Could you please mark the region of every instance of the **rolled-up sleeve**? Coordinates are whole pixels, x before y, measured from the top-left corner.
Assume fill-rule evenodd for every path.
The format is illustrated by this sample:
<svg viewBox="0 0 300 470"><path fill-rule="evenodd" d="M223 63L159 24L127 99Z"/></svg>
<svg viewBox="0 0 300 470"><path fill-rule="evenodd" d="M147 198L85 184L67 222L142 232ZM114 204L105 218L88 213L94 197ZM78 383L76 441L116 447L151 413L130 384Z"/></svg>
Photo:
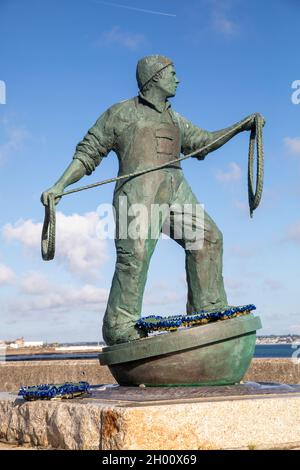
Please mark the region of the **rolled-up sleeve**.
<svg viewBox="0 0 300 470"><path fill-rule="evenodd" d="M94 125L90 128L85 136L80 143L76 146L76 150L73 159L79 159L85 167L87 175L91 174L100 163L103 158L114 148L114 133L113 118L111 110L109 109L101 115Z"/></svg>

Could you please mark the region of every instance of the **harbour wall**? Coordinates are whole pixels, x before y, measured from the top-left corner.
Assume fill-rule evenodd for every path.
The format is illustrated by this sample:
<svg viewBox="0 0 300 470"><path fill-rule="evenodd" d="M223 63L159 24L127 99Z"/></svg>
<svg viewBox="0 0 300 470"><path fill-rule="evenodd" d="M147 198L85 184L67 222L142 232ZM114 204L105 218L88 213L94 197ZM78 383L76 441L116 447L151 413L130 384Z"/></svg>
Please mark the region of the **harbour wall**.
<svg viewBox="0 0 300 470"><path fill-rule="evenodd" d="M26 386L47 383L56 383L86 381L92 385L116 383L108 368L100 365L97 359L88 359L86 360L63 360L0 362L0 391L15 392L22 386ZM300 361L296 361L292 359L280 358L262 358L254 358L247 373L244 378L244 381L281 383L292 384L300 384Z"/></svg>

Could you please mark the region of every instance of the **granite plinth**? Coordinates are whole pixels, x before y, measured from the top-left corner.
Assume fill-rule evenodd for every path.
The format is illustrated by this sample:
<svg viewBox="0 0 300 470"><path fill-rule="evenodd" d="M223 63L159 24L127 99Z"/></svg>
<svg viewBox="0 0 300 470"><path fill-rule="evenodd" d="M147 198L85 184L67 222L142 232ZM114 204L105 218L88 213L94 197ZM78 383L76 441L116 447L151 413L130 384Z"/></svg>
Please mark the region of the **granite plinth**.
<svg viewBox="0 0 300 470"><path fill-rule="evenodd" d="M8 442L48 448L116 450L175 450L227 449L242 448L286 448L299 447L300 437L300 386L292 385L246 383L241 385L213 387L143 388L121 387L117 385L103 386L94 389L91 395L80 399L27 402L10 393L0 393L0 440Z"/></svg>

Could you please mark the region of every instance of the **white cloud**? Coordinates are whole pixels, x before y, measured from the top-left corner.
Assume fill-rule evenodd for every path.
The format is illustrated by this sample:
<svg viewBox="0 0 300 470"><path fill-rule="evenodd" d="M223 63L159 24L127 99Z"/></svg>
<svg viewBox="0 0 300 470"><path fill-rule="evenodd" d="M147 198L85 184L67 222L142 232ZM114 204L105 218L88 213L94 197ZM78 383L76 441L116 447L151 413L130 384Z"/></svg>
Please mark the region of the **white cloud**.
<svg viewBox="0 0 300 470"><path fill-rule="evenodd" d="M289 152L295 155L299 155L300 157L300 137L290 138L292 137L285 137L284 140L284 144L286 148L287 148Z"/></svg>
<svg viewBox="0 0 300 470"><path fill-rule="evenodd" d="M240 166L234 162L230 162L229 167L230 167L229 171L225 172L221 170L218 170L215 176L217 180L226 183L231 182L238 181L241 179L242 173Z"/></svg>
<svg viewBox="0 0 300 470"><path fill-rule="evenodd" d="M212 26L215 31L224 35L228 36L232 36L239 32L239 25L231 18L232 2L227 0L211 0L212 8Z"/></svg>
<svg viewBox="0 0 300 470"><path fill-rule="evenodd" d="M234 203L234 205L241 213L246 214L248 215L249 211L249 207L247 203L237 200Z"/></svg>
<svg viewBox="0 0 300 470"><path fill-rule="evenodd" d="M6 85L5 81L1 80L0 81L0 104L6 104Z"/></svg>
<svg viewBox="0 0 300 470"><path fill-rule="evenodd" d="M21 292L31 295L24 297L24 296L11 303L10 310L29 313L34 312L53 313L91 310L90 311L100 312L102 304L107 302L108 296L108 290L103 288L99 288L91 284L86 284L80 287L69 285L63 285L50 283L41 273L29 273L20 283Z"/></svg>
<svg viewBox="0 0 300 470"><path fill-rule="evenodd" d="M216 31L225 35L229 35L229 36L233 35L237 33L239 29L237 24L227 17L224 12L214 12L213 17L213 26L215 30Z"/></svg>
<svg viewBox="0 0 300 470"><path fill-rule="evenodd" d="M96 41L95 45L98 47L102 47L116 45L124 47L131 50L137 50L146 43L146 37L142 34L123 31L121 29L119 26L115 26L109 31L103 32L100 38Z"/></svg>
<svg viewBox="0 0 300 470"><path fill-rule="evenodd" d="M226 289L236 291L238 291L246 287L245 282L241 281L241 278L227 277L226 276L224 280L226 288Z"/></svg>
<svg viewBox="0 0 300 470"><path fill-rule="evenodd" d="M166 290L170 287L169 286L167 282L163 280L159 280L154 283L149 290L160 291Z"/></svg>
<svg viewBox="0 0 300 470"><path fill-rule="evenodd" d="M300 324L298 323L296 324L289 325L290 330L292 333L293 334L300 334ZM300 316L300 314L297 315ZM298 358L300 357L298 356L297 356ZM295 349L296 351L296 348Z"/></svg>
<svg viewBox="0 0 300 470"><path fill-rule="evenodd" d="M182 271L178 279L178 281L181 283L179 284L184 284L186 287L187 281L186 276L186 272L184 271L183 273Z"/></svg>
<svg viewBox="0 0 300 470"><path fill-rule="evenodd" d="M20 284L21 291L27 294L39 295L40 294L45 294L49 293L50 289L50 284L47 278L42 273L36 272L30 272L21 279Z"/></svg>
<svg viewBox="0 0 300 470"><path fill-rule="evenodd" d="M9 284L13 282L15 278L15 275L12 269L6 265L2 264L0 264L0 285L5 284Z"/></svg>
<svg viewBox="0 0 300 470"><path fill-rule="evenodd" d="M64 264L69 271L81 277L86 277L95 276L99 274L101 266L106 262L108 258L106 241L101 239L97 238L97 228L100 221L98 214L95 212L90 212L83 215L75 214L69 216L65 215L61 212L57 212L56 241L56 258L60 263ZM15 240L20 242L23 246L35 252L40 256L40 243L42 227L42 223L36 223L30 220L21 220L14 224L6 224L3 229L3 233L6 240L11 241Z"/></svg>
<svg viewBox="0 0 300 470"><path fill-rule="evenodd" d="M25 129L20 127L13 124L6 118L1 120L2 134L1 139L3 142L0 146L0 163L7 159L11 157L18 151L22 149L23 145L29 137L28 133Z"/></svg>
<svg viewBox="0 0 300 470"><path fill-rule="evenodd" d="M288 241L290 241L300 244L300 221L298 222L297 222L289 229L287 234L285 238Z"/></svg>
<svg viewBox="0 0 300 470"><path fill-rule="evenodd" d="M264 282L264 286L269 289L273 291L277 291L283 288L284 286L282 282L278 280L269 278L271 279L266 279Z"/></svg>
<svg viewBox="0 0 300 470"><path fill-rule="evenodd" d="M258 248L254 246L244 247L238 244L231 246L230 250L230 254L238 258L251 258L255 256L259 253L259 249Z"/></svg>
<svg viewBox="0 0 300 470"><path fill-rule="evenodd" d="M144 296L144 304L148 306L164 305L173 304L178 302L182 300L185 295L183 292L174 291L172 290L167 290L165 287L162 294L159 294L159 290L153 289L147 289Z"/></svg>
<svg viewBox="0 0 300 470"><path fill-rule="evenodd" d="M13 225L14 224L6 224L3 228L3 234L6 240L10 241L15 240L19 241L25 246L31 248L36 248L39 246L40 242L42 227L42 223L35 223L30 219L25 221L21 219Z"/></svg>

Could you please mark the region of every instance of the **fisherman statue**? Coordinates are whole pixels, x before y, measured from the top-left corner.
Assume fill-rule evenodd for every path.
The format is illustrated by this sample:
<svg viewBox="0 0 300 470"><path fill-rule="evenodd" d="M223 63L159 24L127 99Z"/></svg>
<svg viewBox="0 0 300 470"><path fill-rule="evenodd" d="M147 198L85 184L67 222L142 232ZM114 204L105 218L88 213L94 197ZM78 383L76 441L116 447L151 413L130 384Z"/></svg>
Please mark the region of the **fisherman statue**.
<svg viewBox="0 0 300 470"><path fill-rule="evenodd" d="M181 160L188 156L203 160L207 154L219 148L240 132L253 130L258 121L264 126L264 119L258 114L254 114L228 128L211 132L194 125L171 108L169 98L174 97L179 83L173 63L169 58L157 54L142 58L137 65L136 76L139 89L138 96L116 104L103 113L77 146L72 162L54 185L42 194L41 199L47 210L51 200L57 205L66 187L91 174L109 152L113 151L118 155L119 171L113 199L116 218L115 242L117 254L116 266L103 323L103 337L108 346L140 339L147 334L135 326L140 318L143 296L150 260L164 226L164 217L169 217L170 235L185 251L185 261L188 292L186 309L188 314L199 311L208 312L225 309L228 305L222 273L222 252L223 248L222 233L205 210L196 212L200 205L185 178L181 166ZM163 217L159 214L145 222L147 237L123 237L120 225L124 202L130 207L136 204L142 204L150 210L155 203L169 208L169 213ZM190 232L194 232L200 225L203 232L202 243L191 248ZM250 175L250 191L249 201L253 211L257 206L261 195L254 194ZM190 207L190 218L182 217L183 207ZM128 227L134 215L129 215L127 221ZM253 152L254 140L250 138L250 146ZM183 234L178 238L178 229Z"/></svg>

